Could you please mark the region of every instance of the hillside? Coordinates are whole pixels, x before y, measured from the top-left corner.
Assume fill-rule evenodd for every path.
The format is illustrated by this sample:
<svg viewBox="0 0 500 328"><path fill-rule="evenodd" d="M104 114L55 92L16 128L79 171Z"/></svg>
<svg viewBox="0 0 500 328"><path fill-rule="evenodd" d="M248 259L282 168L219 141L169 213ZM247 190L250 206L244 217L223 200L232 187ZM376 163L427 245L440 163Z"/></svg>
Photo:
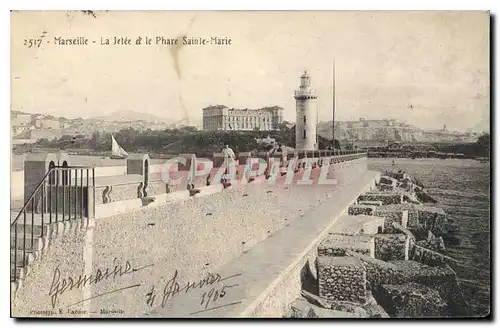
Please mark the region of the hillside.
<svg viewBox="0 0 500 328"><path fill-rule="evenodd" d="M451 133L443 130L433 131L428 131L394 120L387 119L381 120L367 120L361 119L358 121L344 121L336 122L335 129L335 138L339 140L358 141L364 141L368 142L372 141L385 142L456 142L475 142L478 138L464 133ZM332 137L332 121L327 122L319 122L317 131L320 136L331 139Z"/></svg>
<svg viewBox="0 0 500 328"><path fill-rule="evenodd" d="M335 137L340 140L365 140L370 141L374 140L381 141L400 141L407 142L422 141L423 137L423 131L415 127L394 121L390 120L377 120L363 121L345 121L336 123L335 132ZM322 122L318 124L318 134L327 138L332 138L332 121L327 122Z"/></svg>
<svg viewBox="0 0 500 328"><path fill-rule="evenodd" d="M108 122L112 121L119 122L136 121L143 120L141 121L158 122L163 122L165 123L170 121L168 118L162 117L147 113L141 113L128 110L124 110L122 111L117 111L110 114L105 115L91 118L93 119L103 121L108 121Z"/></svg>
<svg viewBox="0 0 500 328"><path fill-rule="evenodd" d="M295 144L295 134L294 129L283 131L197 131L193 126L177 129L139 131L130 128L121 130L113 134L119 143L127 152L147 152L153 154L168 154L191 153L202 154L220 152L226 143L236 152L259 150L267 150L258 145L255 139L269 137L275 139L278 144L294 148ZM99 152L110 152L111 142L111 133L95 133L90 138L80 138L76 140L70 136L64 136L60 139L49 141L45 139L37 142L36 147L63 149L84 149ZM331 145L331 141L319 136L318 141L321 149Z"/></svg>

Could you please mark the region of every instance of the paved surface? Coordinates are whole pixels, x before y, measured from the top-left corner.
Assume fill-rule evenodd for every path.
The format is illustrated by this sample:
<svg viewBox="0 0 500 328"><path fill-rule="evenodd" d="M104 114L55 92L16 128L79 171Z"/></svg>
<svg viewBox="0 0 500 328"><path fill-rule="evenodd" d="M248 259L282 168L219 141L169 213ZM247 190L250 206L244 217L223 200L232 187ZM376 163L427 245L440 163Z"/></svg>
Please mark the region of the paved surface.
<svg viewBox="0 0 500 328"><path fill-rule="evenodd" d="M262 300L272 294L272 287L287 279L290 271L305 254L316 246L323 237L335 223L335 218L345 211L350 204L359 194L375 177L375 172L369 172L356 180L329 191L323 187L317 186L311 188L309 193L304 191L294 194L294 188L288 192L267 194L268 188L262 188L261 193L256 190L254 194L247 196L241 205L243 211L253 210L240 217L244 220L258 219L260 215L272 215L279 212L282 217L295 218L268 238L259 243L222 267L218 272L221 277L232 277L225 281L187 293L180 293L171 301L166 303L165 307L159 307L148 313L146 317L232 317L245 316L251 314ZM220 290L224 285L228 286L224 298L220 298L209 306L213 310L207 311L200 303L203 292L215 288ZM302 215L298 211L315 202L320 206L315 206ZM269 197L273 199L267 205L258 201ZM215 207L214 212L227 211L222 209L223 203ZM232 194L228 199L241 198L238 192ZM290 279L299 279L298 275L293 274ZM321 197L331 198L327 201L320 201ZM254 207L260 203L261 209ZM265 212L269 210L275 211L270 213Z"/></svg>

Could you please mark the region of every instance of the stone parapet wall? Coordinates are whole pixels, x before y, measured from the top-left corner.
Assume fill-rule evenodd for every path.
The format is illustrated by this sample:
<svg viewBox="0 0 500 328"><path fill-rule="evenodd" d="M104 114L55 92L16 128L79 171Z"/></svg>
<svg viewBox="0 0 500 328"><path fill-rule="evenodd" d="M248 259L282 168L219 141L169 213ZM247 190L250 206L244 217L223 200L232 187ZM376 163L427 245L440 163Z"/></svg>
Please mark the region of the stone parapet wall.
<svg viewBox="0 0 500 328"><path fill-rule="evenodd" d="M96 194L95 203L96 205L105 204L129 199L140 198L138 194L142 195L143 185L142 183L127 183L129 184L124 184L104 186L100 186L95 188L95 196Z"/></svg>
<svg viewBox="0 0 500 328"><path fill-rule="evenodd" d="M147 188L147 195L150 196L158 195L166 193L173 192L170 188L168 184L161 180L157 180L155 181L150 181Z"/></svg>

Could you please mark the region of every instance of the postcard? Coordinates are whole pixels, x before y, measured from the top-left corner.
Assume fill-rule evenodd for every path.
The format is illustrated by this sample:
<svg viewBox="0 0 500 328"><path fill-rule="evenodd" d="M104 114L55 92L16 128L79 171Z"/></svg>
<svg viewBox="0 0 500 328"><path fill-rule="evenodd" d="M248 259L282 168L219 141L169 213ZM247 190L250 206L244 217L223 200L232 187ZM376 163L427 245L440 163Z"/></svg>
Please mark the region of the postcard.
<svg viewBox="0 0 500 328"><path fill-rule="evenodd" d="M301 318L360 319L489 317L491 305L490 120L490 12L480 11L11 11L11 193L10 254L11 318Z"/></svg>

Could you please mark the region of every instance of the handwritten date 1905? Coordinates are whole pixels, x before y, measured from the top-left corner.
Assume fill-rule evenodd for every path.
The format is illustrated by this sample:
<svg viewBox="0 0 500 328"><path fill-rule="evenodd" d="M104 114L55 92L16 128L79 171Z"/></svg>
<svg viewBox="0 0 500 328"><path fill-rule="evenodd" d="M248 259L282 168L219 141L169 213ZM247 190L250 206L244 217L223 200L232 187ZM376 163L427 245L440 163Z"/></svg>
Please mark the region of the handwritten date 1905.
<svg viewBox="0 0 500 328"><path fill-rule="evenodd" d="M173 277L164 284L161 306L164 307L169 300L174 298L180 293L187 293L194 290L201 289L205 286L211 286L224 280L239 276L239 274L223 278L218 274L213 274L209 273L205 278L195 282L188 282L184 284L180 284L178 281L178 271L175 270ZM225 295L228 286L224 286L218 289L213 288L209 291L202 294L202 305L208 306L209 303L221 298ZM150 306L154 306L156 297L155 286L153 285L149 292L146 295L146 303Z"/></svg>
<svg viewBox="0 0 500 328"><path fill-rule="evenodd" d="M207 309L210 303L212 303L216 302L219 298L223 298L226 294L226 289L228 288L237 286L237 284L233 285L225 285L221 288L217 289L213 288L208 291L209 292L204 292L201 296L201 303L200 305Z"/></svg>

